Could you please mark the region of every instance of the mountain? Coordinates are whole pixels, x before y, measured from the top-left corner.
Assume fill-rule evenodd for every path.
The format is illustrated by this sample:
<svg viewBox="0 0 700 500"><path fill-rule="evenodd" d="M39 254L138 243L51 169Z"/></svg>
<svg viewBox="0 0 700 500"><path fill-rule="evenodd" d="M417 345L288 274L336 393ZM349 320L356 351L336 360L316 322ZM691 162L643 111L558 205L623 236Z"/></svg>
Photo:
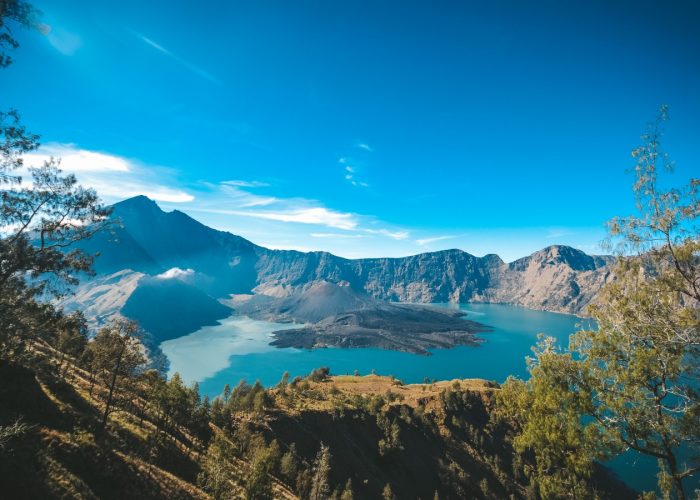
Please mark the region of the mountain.
<svg viewBox="0 0 700 500"><path fill-rule="evenodd" d="M137 321L142 327L149 332L159 341L167 340L179 337L197 330L203 326L216 325L218 320L231 316L232 310L214 299L198 288L178 279L164 278L160 275L155 277L143 277L126 301L121 309L122 314Z"/></svg>
<svg viewBox="0 0 700 500"><path fill-rule="evenodd" d="M590 302L594 300L598 292L612 277L612 265L616 259L610 256L590 256L579 250L565 246L551 246L501 267L494 276L490 286L483 295L483 300L494 302L515 304L530 308L561 312L582 313Z"/></svg>
<svg viewBox="0 0 700 500"><path fill-rule="evenodd" d="M371 300L424 303L437 302L488 302L509 304L550 311L583 314L587 304L594 300L601 287L611 279L612 256L589 256L580 250L564 246L551 246L511 263L506 263L495 254L478 257L457 249L426 253L402 258L345 259L326 252L304 252L266 249L236 235L210 228L179 211L165 212L153 201L143 196L138 196L113 205L113 229L85 242L82 247L86 252L98 255L95 262L97 277L87 281L78 288L76 298L66 304L70 309L77 301L101 319L123 310L131 295L137 291L142 310L157 308L159 313L175 317L189 299L175 300L176 288L167 292L168 300L155 298L153 289L146 293L147 280L154 276L164 276L187 285L181 291L209 304L201 319L187 324L187 328L206 325L225 312L212 304L217 300L236 307L235 301L227 302L232 296L256 294L252 304L269 304L269 298L288 299L288 304L276 302L275 307L293 307L298 313L310 299L309 289L318 303L306 305L313 314L302 321L317 321L348 310L348 300L354 310L360 309ZM143 311L134 314L135 300L125 310L144 320ZM331 288L321 282L345 286ZM162 332L167 338L174 334Z"/></svg>

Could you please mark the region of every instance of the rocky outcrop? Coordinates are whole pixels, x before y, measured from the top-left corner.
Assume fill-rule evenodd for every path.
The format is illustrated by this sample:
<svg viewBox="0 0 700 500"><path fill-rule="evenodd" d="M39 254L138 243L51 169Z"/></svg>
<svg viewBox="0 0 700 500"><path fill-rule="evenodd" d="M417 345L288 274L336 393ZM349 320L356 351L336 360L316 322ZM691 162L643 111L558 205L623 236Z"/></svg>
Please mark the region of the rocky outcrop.
<svg viewBox="0 0 700 500"><path fill-rule="evenodd" d="M290 294L297 288L315 280L349 283L354 289L363 291L375 298L390 301L427 303L434 302L487 302L512 304L534 309L581 314L603 285L611 279L610 267L613 257L590 256L579 250L564 246L552 246L511 263L505 263L496 255L477 257L460 250L450 250L428 253L402 258L389 258L346 260L326 253L268 252L261 256L258 266L258 293L265 293L267 289L278 296L281 292Z"/></svg>
<svg viewBox="0 0 700 500"><path fill-rule="evenodd" d="M584 314L586 306L594 300L603 286L612 279L611 271L614 258L607 256L590 256L579 250L564 246L550 246L531 255L500 267L492 276L491 283L483 292L472 297L472 301L503 303L512 304L534 309L577 314Z"/></svg>

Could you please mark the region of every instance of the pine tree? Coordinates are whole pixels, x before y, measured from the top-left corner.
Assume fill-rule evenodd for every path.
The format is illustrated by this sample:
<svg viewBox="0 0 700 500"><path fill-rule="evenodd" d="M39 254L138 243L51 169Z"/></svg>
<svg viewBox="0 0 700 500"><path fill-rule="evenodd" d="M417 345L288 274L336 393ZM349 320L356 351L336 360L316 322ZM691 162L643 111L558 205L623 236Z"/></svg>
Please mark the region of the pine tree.
<svg viewBox="0 0 700 500"><path fill-rule="evenodd" d="M340 500L353 500L354 496L354 494L352 484L352 480L349 478L346 483L344 488L340 496Z"/></svg>
<svg viewBox="0 0 700 500"><path fill-rule="evenodd" d="M330 463L331 457L329 447L321 443L320 449L314 462L313 469L314 473L311 486L311 491L309 496L310 500L326 500L330 497L331 489L329 483L329 478L331 467Z"/></svg>
<svg viewBox="0 0 700 500"><path fill-rule="evenodd" d="M99 431L104 431L110 414L114 406L115 399L121 389L121 383L127 381L136 374L137 370L145 366L146 359L143 353L143 348L136 337L139 331L138 327L134 322L120 318L114 320L100 331L89 345L89 349L93 354L93 364L100 379L103 383L107 392L103 414Z"/></svg>
<svg viewBox="0 0 700 500"><path fill-rule="evenodd" d="M390 484L388 482L383 489L382 494L382 496L383 500L396 500L396 496L394 494Z"/></svg>

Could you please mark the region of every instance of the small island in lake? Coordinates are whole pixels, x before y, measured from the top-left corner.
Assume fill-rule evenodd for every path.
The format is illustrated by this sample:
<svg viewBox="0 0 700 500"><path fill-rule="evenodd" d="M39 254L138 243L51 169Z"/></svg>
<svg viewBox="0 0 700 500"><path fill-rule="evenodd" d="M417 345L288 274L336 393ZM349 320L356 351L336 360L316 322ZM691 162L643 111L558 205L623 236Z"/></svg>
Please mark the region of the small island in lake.
<svg viewBox="0 0 700 500"><path fill-rule="evenodd" d="M333 283L326 281L315 281L283 298L259 295L237 300L232 304L239 313L258 319L271 321L300 323L300 327L273 332L275 339L271 344L279 347L314 348L331 346L349 348L373 347L429 355L430 349L449 348L459 345L478 345L481 340L475 334L490 331L489 327L467 319L464 312L423 305L386 303L357 292L345 283Z"/></svg>

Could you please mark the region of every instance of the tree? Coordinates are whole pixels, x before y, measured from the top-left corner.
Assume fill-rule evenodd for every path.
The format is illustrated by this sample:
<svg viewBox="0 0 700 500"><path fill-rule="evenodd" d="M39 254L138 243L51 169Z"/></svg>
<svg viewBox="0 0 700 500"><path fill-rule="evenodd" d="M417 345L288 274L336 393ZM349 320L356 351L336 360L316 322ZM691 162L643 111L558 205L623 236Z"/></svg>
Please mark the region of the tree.
<svg viewBox="0 0 700 500"><path fill-rule="evenodd" d="M281 459L280 466L280 471L283 476L290 482L295 479L298 471L299 465L297 457L296 444L292 443L287 451L283 455Z"/></svg>
<svg viewBox="0 0 700 500"><path fill-rule="evenodd" d="M684 480L700 469L700 400L697 387L700 376L700 236L697 221L700 211L698 192L700 181L692 178L685 189L661 190L658 176L662 170L671 170L673 165L661 146L663 123L667 118L667 109L663 106L656 120L642 137L643 144L632 152L636 161L634 190L638 214L612 220L609 225L610 243L620 254L615 270L615 280L602 291L597 302L588 309L598 325L597 330L583 330L572 336L568 351L559 351L549 339L541 344L530 366L531 379L526 382L510 379L500 395L507 412L521 429L514 443L534 452L538 470L543 471L550 465L559 469L564 484L589 475L592 461L598 458L630 450L656 458L660 462L659 485L665 495L686 499ZM583 454L577 463L580 467L570 471L564 470L565 456ZM558 433L547 434L556 422L564 427ZM555 405L564 410L556 414Z"/></svg>
<svg viewBox="0 0 700 500"><path fill-rule="evenodd" d="M52 158L40 166L27 168L32 181L30 186L22 183L23 156L39 148L39 137L25 129L16 110L0 111L0 358L13 358L22 353L25 346L55 322L58 312L43 299L64 294L66 285L76 284L79 273L90 271L92 259L75 248L74 244L91 236L108 224L109 211L101 204L94 190L81 187L74 176L61 174L58 160ZM12 63L7 51L19 46L11 31L10 22L26 27L41 28L37 20L39 12L26 2L19 0L1 0L0 5L0 68Z"/></svg>
<svg viewBox="0 0 700 500"><path fill-rule="evenodd" d="M272 474L278 467L280 459L280 450L276 440L273 440L269 445L265 445L263 440L260 446L256 446L252 459L249 472L245 480L246 497L250 499L272 498Z"/></svg>
<svg viewBox="0 0 700 500"><path fill-rule="evenodd" d="M329 477L331 468L330 464L331 456L329 447L322 443L313 465L313 477L311 487L311 491L309 496L310 500L326 500L330 497L331 489L329 483Z"/></svg>
<svg viewBox="0 0 700 500"><path fill-rule="evenodd" d="M516 454L534 454L534 464L528 464L526 470L531 482L535 483L542 498L563 498L571 495L575 498L583 498L592 496L590 480L594 470L594 461L597 456L596 441L589 433L594 429L585 427L581 418L585 404L586 395L571 389L571 371L576 369L570 355L557 351L553 338L542 338L534 349L535 357L528 360L529 380L525 381L509 378L498 394L498 401L505 414L517 426L513 443Z"/></svg>
<svg viewBox="0 0 700 500"><path fill-rule="evenodd" d="M115 397L121 389L120 383L127 381L135 375L139 369L145 367L146 359L143 352L143 347L138 340L139 327L133 321L117 318L105 327L101 329L89 345L89 349L93 354L93 362L99 378L103 383L107 392L105 407L101 421L100 432L104 431L110 414L114 408Z"/></svg>
<svg viewBox="0 0 700 500"><path fill-rule="evenodd" d="M316 382L322 382L326 380L330 375L330 368L326 367L321 367L313 370L309 375L309 380Z"/></svg>
<svg viewBox="0 0 700 500"><path fill-rule="evenodd" d="M19 0L0 0L0 69L9 66L12 62L12 58L8 53L8 49L17 49L19 46L7 21L11 21L22 27L37 29L42 32L46 33L48 28L38 21L41 14L34 6L27 2Z"/></svg>
<svg viewBox="0 0 700 500"><path fill-rule="evenodd" d="M201 462L201 471L197 479L199 486L217 500L224 500L236 497L233 485L234 477L231 470L231 466L228 460L233 455L233 451L225 437L217 433L211 441L205 455Z"/></svg>
<svg viewBox="0 0 700 500"><path fill-rule="evenodd" d="M344 488L340 495L340 500L353 500L354 496L354 494L352 484L352 480L349 478L346 483Z"/></svg>
<svg viewBox="0 0 700 500"><path fill-rule="evenodd" d="M59 369L65 375L69 364L64 363L66 356L77 359L84 353L88 343L88 329L86 319L81 311L77 311L62 318L58 325L58 333L56 341L56 347L61 353L61 357L59 361Z"/></svg>
<svg viewBox="0 0 700 500"><path fill-rule="evenodd" d="M396 500L396 496L394 494L390 484L388 482L383 489L382 494L382 499L385 500Z"/></svg>

